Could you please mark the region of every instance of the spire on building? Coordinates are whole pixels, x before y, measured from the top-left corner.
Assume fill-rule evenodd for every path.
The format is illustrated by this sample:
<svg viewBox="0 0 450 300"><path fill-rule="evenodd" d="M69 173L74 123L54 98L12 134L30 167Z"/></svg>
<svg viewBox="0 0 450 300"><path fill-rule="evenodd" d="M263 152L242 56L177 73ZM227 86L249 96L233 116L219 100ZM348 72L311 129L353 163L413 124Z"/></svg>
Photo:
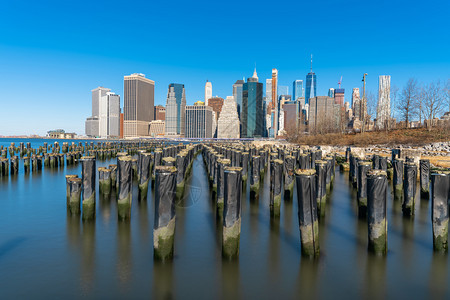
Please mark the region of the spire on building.
<svg viewBox="0 0 450 300"><path fill-rule="evenodd" d="M252 78L254 78L258 80L257 72L256 69L256 65L254 71Z"/></svg>
<svg viewBox="0 0 450 300"><path fill-rule="evenodd" d="M313 56L311 53L311 64L310 71L312 74L312 64L313 60Z"/></svg>

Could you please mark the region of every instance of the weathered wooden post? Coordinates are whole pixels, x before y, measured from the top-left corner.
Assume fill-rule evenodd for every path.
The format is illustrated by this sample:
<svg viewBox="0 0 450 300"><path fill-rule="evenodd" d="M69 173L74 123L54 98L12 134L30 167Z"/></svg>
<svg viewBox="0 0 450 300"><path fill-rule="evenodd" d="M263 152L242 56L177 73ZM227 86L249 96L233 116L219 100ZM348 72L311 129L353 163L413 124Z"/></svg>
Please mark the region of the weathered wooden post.
<svg viewBox="0 0 450 300"><path fill-rule="evenodd" d="M312 169L298 169L296 172L297 198L298 202L298 214L301 242L301 247L302 255L310 257L318 256L320 251L319 240L319 230L317 209L316 190L316 171Z"/></svg>
<svg viewBox="0 0 450 300"><path fill-rule="evenodd" d="M147 199L149 180L150 180L150 172L151 154L149 153L143 152L145 153L140 153L140 157L139 180L139 200L143 200Z"/></svg>
<svg viewBox="0 0 450 300"><path fill-rule="evenodd" d="M430 162L429 160L421 159L420 162L420 182L421 196L425 198L429 198L430 175Z"/></svg>
<svg viewBox="0 0 450 300"><path fill-rule="evenodd" d="M270 210L271 216L276 217L280 217L281 199L282 186L283 170L283 161L279 159L274 159L276 160L271 160L270 173L271 176L270 181L271 186L270 191Z"/></svg>
<svg viewBox="0 0 450 300"><path fill-rule="evenodd" d="M372 164L371 163L370 161L361 161L358 165L358 178L357 183L358 181L357 191L358 211L358 215L361 217L365 217L367 214L367 176Z"/></svg>
<svg viewBox="0 0 450 300"><path fill-rule="evenodd" d="M258 199L259 197L260 177L260 173L259 169L260 163L260 157L258 156L252 156L251 165L250 187L250 198L253 199Z"/></svg>
<svg viewBox="0 0 450 300"><path fill-rule="evenodd" d="M410 162L412 163L406 162L404 169L404 181L403 185L404 189L404 194L402 207L403 215L408 216L414 215L415 205L416 192L417 182L417 164Z"/></svg>
<svg viewBox="0 0 450 300"><path fill-rule="evenodd" d="M217 191L217 200L218 210L221 211L223 210L224 202L225 179L225 175L224 172L226 167L230 167L231 163L232 162L228 159L221 159L217 161L218 166L218 170Z"/></svg>
<svg viewBox="0 0 450 300"><path fill-rule="evenodd" d="M112 164L108 166L111 171L111 188L115 190L117 187L117 164Z"/></svg>
<svg viewBox="0 0 450 300"><path fill-rule="evenodd" d="M155 259L164 261L173 258L175 224L176 217L175 212L176 188L176 168L168 166L157 166L155 172L155 189L155 216L153 236L154 236L154 255Z"/></svg>
<svg viewBox="0 0 450 300"><path fill-rule="evenodd" d="M226 167L224 171L225 180L224 181L225 186L224 191L224 200L223 223L223 234L222 253L224 257L230 259L237 258L239 255L239 248L241 224L241 210L242 180L241 176L242 168L238 167Z"/></svg>
<svg viewBox="0 0 450 300"><path fill-rule="evenodd" d="M295 181L295 173L294 175L295 169L296 159L295 157L291 155L287 155L286 157L285 155L284 168L284 192L285 197L283 198L291 200L293 199L293 193Z"/></svg>
<svg viewBox="0 0 450 300"><path fill-rule="evenodd" d="M436 172L431 175L431 180L432 190L431 197L432 203L431 214L433 233L433 247L435 251L446 252L448 251L448 233L449 213L449 209L447 200L450 190L450 179L449 172Z"/></svg>
<svg viewBox="0 0 450 300"><path fill-rule="evenodd" d="M132 160L131 156L121 156L117 158L118 172L118 200L117 204L118 214L118 220L126 220L130 219L131 215L132 191L132 181L133 175L132 164Z"/></svg>
<svg viewBox="0 0 450 300"><path fill-rule="evenodd" d="M82 166L82 177L83 189L82 212L82 220L90 220L95 218L95 190L96 168L96 161L94 156L85 156L81 158Z"/></svg>
<svg viewBox="0 0 450 300"><path fill-rule="evenodd" d="M387 221L386 217L387 203L387 189L388 185L386 172L381 170L372 170L368 172L367 185L368 209L368 235L369 243L368 245L369 251L383 255L387 253Z"/></svg>
<svg viewBox="0 0 450 300"><path fill-rule="evenodd" d="M401 199L401 198L403 191L403 184L404 164L404 160L402 159L397 159L393 161L393 175L394 195L394 199Z"/></svg>
<svg viewBox="0 0 450 300"><path fill-rule="evenodd" d="M316 186L316 190L315 188L317 200L316 198L319 214L321 217L325 216L325 209L327 193L326 192L326 178L327 172L326 165L326 161L320 160L316 160L315 162Z"/></svg>
<svg viewBox="0 0 450 300"><path fill-rule="evenodd" d="M65 176L66 180L66 195L67 207L69 207L70 191L70 179L74 178L78 178L78 175L67 175Z"/></svg>
<svg viewBox="0 0 450 300"><path fill-rule="evenodd" d="M99 169L98 167L99 179L99 189L100 193L104 198L108 198L110 196L111 192L111 170L107 168L101 167Z"/></svg>
<svg viewBox="0 0 450 300"><path fill-rule="evenodd" d="M80 205L82 186L82 178L73 177L69 179L69 197L67 205L70 213L76 215L76 214L80 215Z"/></svg>

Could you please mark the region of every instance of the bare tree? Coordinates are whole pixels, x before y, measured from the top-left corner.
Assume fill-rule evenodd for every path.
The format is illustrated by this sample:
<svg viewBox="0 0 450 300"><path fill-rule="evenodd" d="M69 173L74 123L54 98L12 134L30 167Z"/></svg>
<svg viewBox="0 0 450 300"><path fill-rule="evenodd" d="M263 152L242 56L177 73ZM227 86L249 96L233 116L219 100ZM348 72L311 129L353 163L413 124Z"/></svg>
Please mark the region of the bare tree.
<svg viewBox="0 0 450 300"><path fill-rule="evenodd" d="M445 98L444 91L441 87L440 81L435 82L431 82L430 84L426 85L422 88L421 97L422 107L424 115L428 121L428 125L430 129L433 125L434 120L444 109Z"/></svg>
<svg viewBox="0 0 450 300"><path fill-rule="evenodd" d="M418 110L419 110L418 106L419 90L417 80L411 77L407 82L402 91L399 97L399 100L396 107L400 116L401 120L405 121L407 129L408 128L412 117L416 115Z"/></svg>
<svg viewBox="0 0 450 300"><path fill-rule="evenodd" d="M367 112L366 123L369 123L371 119L374 119L375 115L376 117L377 109L377 101L375 95L375 94L370 91L369 91L367 92L366 93L366 102Z"/></svg>
<svg viewBox="0 0 450 300"><path fill-rule="evenodd" d="M391 109L391 118L396 118L397 114L396 112L397 110L397 101L399 90L399 89L396 85L392 85L390 89L390 94L391 101L390 105Z"/></svg>
<svg viewBox="0 0 450 300"><path fill-rule="evenodd" d="M445 89L445 94L446 102L448 106L448 110L450 113L450 79L447 79L447 81L446 85L444 89Z"/></svg>

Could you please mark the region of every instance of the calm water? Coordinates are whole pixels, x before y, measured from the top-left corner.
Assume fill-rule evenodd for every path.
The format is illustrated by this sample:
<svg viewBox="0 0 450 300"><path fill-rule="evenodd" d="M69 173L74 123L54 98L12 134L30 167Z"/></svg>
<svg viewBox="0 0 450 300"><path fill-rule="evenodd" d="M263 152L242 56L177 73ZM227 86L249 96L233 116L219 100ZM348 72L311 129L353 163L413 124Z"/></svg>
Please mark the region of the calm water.
<svg viewBox="0 0 450 300"><path fill-rule="evenodd" d="M201 299L222 298L251 298L260 299L313 297L318 298L450 298L449 283L450 266L447 255L433 254L430 204L428 200L417 200L414 219L402 218L400 203L388 197L388 254L386 258L374 257L367 252L367 223L357 218L356 195L348 183L348 173L341 174L337 170L333 191L328 203L325 219L321 221L320 234L321 258L313 262L301 257L296 197L293 202L283 201L280 220L271 220L269 210L269 176L265 177L259 201L250 201L248 184L245 199L242 203L242 222L239 260L233 262L223 261L221 255L221 228L207 183L206 171L200 154L194 162L185 198L178 203L175 238L175 256L173 263L163 264L153 262L153 192L144 203L137 200L138 190L135 182L130 223L118 222L114 195L109 199L101 199L97 190L97 217L94 223L83 223L79 217L68 216L66 212L66 190L64 174L81 174L81 165L55 170L44 169L41 173L24 174L21 160L20 173L17 177L0 178L0 291L2 299L58 297L73 298L189 298ZM106 166L112 162L97 162L97 167Z"/></svg>

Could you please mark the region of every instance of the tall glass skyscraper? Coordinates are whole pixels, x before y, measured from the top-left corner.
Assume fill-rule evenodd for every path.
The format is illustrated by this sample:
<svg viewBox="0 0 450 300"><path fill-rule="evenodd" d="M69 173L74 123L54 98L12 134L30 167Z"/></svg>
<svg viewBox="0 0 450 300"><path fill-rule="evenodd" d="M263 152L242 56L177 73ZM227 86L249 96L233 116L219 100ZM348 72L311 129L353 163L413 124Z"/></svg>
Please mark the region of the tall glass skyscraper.
<svg viewBox="0 0 450 300"><path fill-rule="evenodd" d="M239 119L241 115L242 99L242 92L244 81L245 80L237 80L233 86L233 96L236 102L237 106L238 113Z"/></svg>
<svg viewBox="0 0 450 300"><path fill-rule="evenodd" d="M168 93L166 105L166 118L165 122L166 130L166 135L184 136L185 132L185 110L186 104L185 91L184 84L170 83L168 89Z"/></svg>
<svg viewBox="0 0 450 300"><path fill-rule="evenodd" d="M264 137L265 129L265 120L263 104L263 84L258 82L256 71L253 77L247 79L247 82L243 84L242 102L241 119L241 138Z"/></svg>
<svg viewBox="0 0 450 300"><path fill-rule="evenodd" d="M309 99L317 96L316 89L316 77L315 73L311 71L311 72L306 75L306 79L305 96L305 101L308 105L309 103Z"/></svg>
<svg viewBox="0 0 450 300"><path fill-rule="evenodd" d="M303 80L295 80L293 83L293 91L292 98L294 101L301 97L303 97Z"/></svg>

